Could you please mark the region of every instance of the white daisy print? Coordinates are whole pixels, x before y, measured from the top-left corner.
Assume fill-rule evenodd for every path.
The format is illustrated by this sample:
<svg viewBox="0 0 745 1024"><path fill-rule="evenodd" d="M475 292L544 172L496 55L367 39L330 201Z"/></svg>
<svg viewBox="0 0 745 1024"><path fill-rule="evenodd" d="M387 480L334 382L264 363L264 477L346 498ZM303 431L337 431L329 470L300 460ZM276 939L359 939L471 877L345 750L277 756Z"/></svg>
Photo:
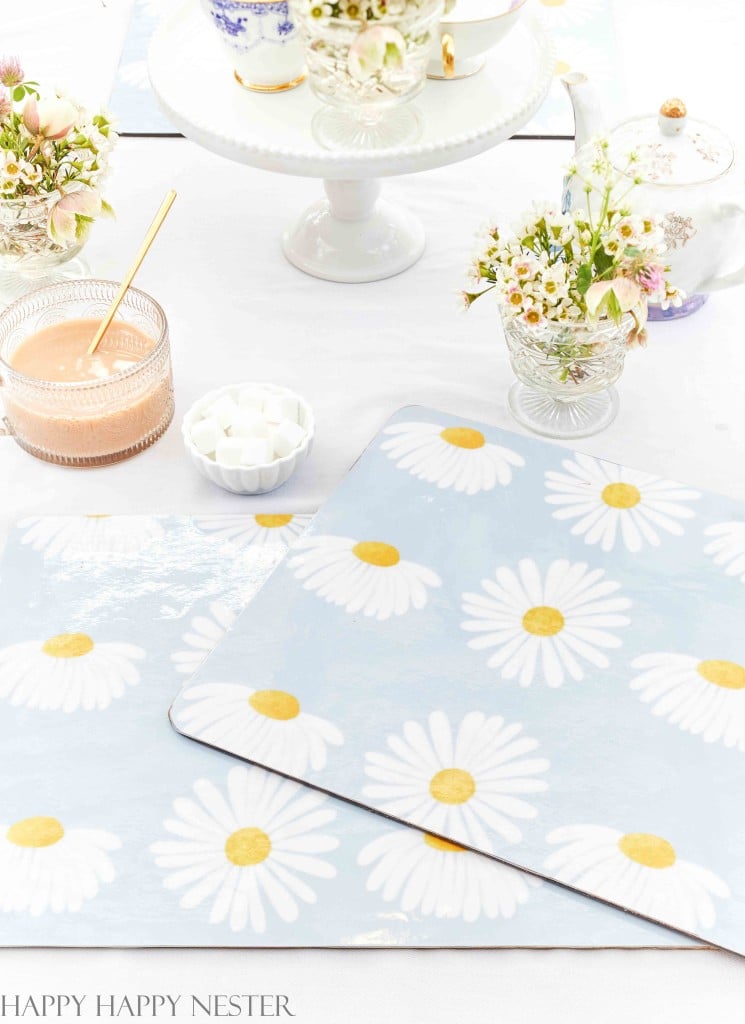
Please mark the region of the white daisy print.
<svg viewBox="0 0 745 1024"><path fill-rule="evenodd" d="M434 571L416 563L403 560L396 546L377 540L358 540L336 536L314 536L300 541L295 547L302 552L290 558L288 564L305 588L314 591L328 602L343 607L350 615L359 613L383 621L395 615L403 615L411 609L422 609L428 601L428 589L441 586L441 579Z"/></svg>
<svg viewBox="0 0 745 1024"><path fill-rule="evenodd" d="M573 522L571 534L583 537L587 545L599 545L604 552L611 552L618 543L631 552L639 552L645 544L659 546L661 531L677 536L684 533L683 522L696 515L688 503L700 499L700 493L674 482L577 453L574 459L562 461L565 472L546 471L547 503L559 507L552 513L555 519Z"/></svg>
<svg viewBox="0 0 745 1024"><path fill-rule="evenodd" d="M343 734L331 723L302 709L300 702L293 694L275 689L256 690L240 684L224 683L206 683L185 689L181 696L188 705L175 712L175 721L179 728L193 737L247 759L268 764L274 769L293 775L304 775L308 768L319 770L326 766L328 747L343 745Z"/></svg>
<svg viewBox="0 0 745 1024"><path fill-rule="evenodd" d="M594 18L604 10L606 0L540 0L540 9L545 12L549 24L553 27L562 28L583 25Z"/></svg>
<svg viewBox="0 0 745 1024"><path fill-rule="evenodd" d="M363 867L372 866L365 885L369 892L380 892L384 902L395 902L403 912L448 919L459 918L470 924L483 916L489 919L513 917L519 906L528 900L531 889L541 883L530 875L472 852L457 844L417 830L403 828L377 838L363 848L358 857L358 864Z"/></svg>
<svg viewBox="0 0 745 1024"><path fill-rule="evenodd" d="M189 632L185 633L182 638L188 649L172 653L171 659L177 672L193 675L209 654L232 627L237 617L230 607L221 602L216 601L209 604L209 615L200 615L192 618Z"/></svg>
<svg viewBox="0 0 745 1024"><path fill-rule="evenodd" d="M64 826L56 817L34 816L9 824L0 824L0 911L7 913L27 913L35 917L49 911L55 913L80 911L84 903L96 897L102 884L109 884L115 877L115 869L108 854L121 846L120 840L113 834L97 829Z"/></svg>
<svg viewBox="0 0 745 1024"><path fill-rule="evenodd" d="M745 583L745 521L735 521L716 524L709 527L704 531L706 536L714 538L704 548L705 553L713 558L715 564L722 567L727 575L739 577L741 581Z"/></svg>
<svg viewBox="0 0 745 1024"><path fill-rule="evenodd" d="M637 658L632 662L632 667L642 672L631 681L631 689L639 692L641 701L651 705L651 711L686 732L699 736L706 742L721 742L727 747L745 751L745 666L732 661L719 659L702 659L681 653L650 653Z"/></svg>
<svg viewBox="0 0 745 1024"><path fill-rule="evenodd" d="M150 847L158 866L168 871L163 884L169 890L182 891L180 906L187 910L208 906L208 920L214 924L228 923L234 933L248 928L259 935L265 931L270 913L291 924L300 916L300 903L313 904L318 899L312 881L335 878L336 868L322 856L338 848L338 839L320 831L337 817L325 796L262 770L238 766L229 770L226 794L203 778L194 784L194 798L179 798L174 803L175 817L164 822L164 827L172 838L156 842Z"/></svg>
<svg viewBox="0 0 745 1024"><path fill-rule="evenodd" d="M382 443L381 448L397 465L419 479L435 484L442 489L448 488L470 495L494 489L497 484L506 485L511 482L513 468L524 466L524 459L510 449L488 442L481 431L465 426L443 427L439 424L406 422L392 425L383 432L392 437Z"/></svg>
<svg viewBox="0 0 745 1024"><path fill-rule="evenodd" d="M426 726L410 720L404 724L402 734L387 737L387 753L367 752L365 771L372 782L364 787L363 794L378 810L417 826L488 853L493 852L495 837L513 844L521 839L522 834L517 822L534 818L538 812L523 796L544 791L548 784L538 776L550 768L547 758L533 756L538 747L538 741L522 734L523 726L518 723L507 724L501 716L488 717L477 711L468 713L457 728L453 728L443 711L430 713Z"/></svg>
<svg viewBox="0 0 745 1024"><path fill-rule="evenodd" d="M602 569L589 569L587 563L572 563L563 559L552 561L543 577L535 562L528 558L520 560L516 571L508 567L497 567L494 578L481 581L483 592L463 594L463 613L473 617L461 624L464 630L477 634L467 645L473 649L491 651L487 665L500 670L503 679L518 679L520 686L528 686L538 679L553 687L561 686L568 675L577 682L585 677L584 662L598 669L608 668L609 660L604 651L620 647L621 641L611 630L628 625L630 620L623 612L631 606L630 600L617 595L621 585L608 579Z"/></svg>
<svg viewBox="0 0 745 1024"><path fill-rule="evenodd" d="M624 833L609 827L583 824L558 828L547 835L547 842L561 847L546 859L545 868L555 879L642 915L689 932L712 927L717 919L713 897L725 899L731 895L728 886L712 872L691 862L679 859L676 849L667 839L648 833Z"/></svg>
<svg viewBox="0 0 745 1024"><path fill-rule="evenodd" d="M106 709L114 699L121 698L128 687L136 686L140 678L135 662L145 657L144 649L128 643L97 642L89 635L82 633L62 633L43 640L22 642L0 649L0 699L7 699L11 705L41 710L59 710L71 712L81 709L88 711Z"/></svg>
<svg viewBox="0 0 745 1024"><path fill-rule="evenodd" d="M33 550L44 552L47 556L64 560L97 559L106 559L112 556L132 556L138 554L151 544L162 539L164 531L158 519L151 516L113 516L106 514L92 514L84 516L34 517L20 521L19 526L25 530L20 542L30 545Z"/></svg>
<svg viewBox="0 0 745 1024"><path fill-rule="evenodd" d="M314 516L307 514L265 514L260 513L252 515L235 515L201 516L195 519L196 527L220 540L242 546L276 544L287 546L292 545L305 530Z"/></svg>

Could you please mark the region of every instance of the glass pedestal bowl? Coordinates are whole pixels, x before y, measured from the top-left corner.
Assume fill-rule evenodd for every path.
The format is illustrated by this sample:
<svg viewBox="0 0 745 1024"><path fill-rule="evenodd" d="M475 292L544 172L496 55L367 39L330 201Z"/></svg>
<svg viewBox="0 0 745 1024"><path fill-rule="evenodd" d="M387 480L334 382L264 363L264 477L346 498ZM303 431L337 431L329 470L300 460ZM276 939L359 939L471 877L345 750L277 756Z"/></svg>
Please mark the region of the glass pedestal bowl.
<svg viewBox="0 0 745 1024"><path fill-rule="evenodd" d="M522 425L542 436L567 439L588 436L601 431L616 418L619 403L617 393L613 385L620 377L624 366L628 336L634 325L633 317L626 314L618 325L611 320L601 320L596 325L546 322L533 328L512 317L503 317L503 325L512 367L518 380L509 391L508 402L514 418Z"/></svg>
<svg viewBox="0 0 745 1024"><path fill-rule="evenodd" d="M315 0L292 0L291 8L303 42L310 86L325 106L313 117L312 128L316 140L327 149L383 149L415 141L422 131L417 111L406 104L423 88L432 44L443 8L443 0L337 0L331 3L320 3Z"/></svg>

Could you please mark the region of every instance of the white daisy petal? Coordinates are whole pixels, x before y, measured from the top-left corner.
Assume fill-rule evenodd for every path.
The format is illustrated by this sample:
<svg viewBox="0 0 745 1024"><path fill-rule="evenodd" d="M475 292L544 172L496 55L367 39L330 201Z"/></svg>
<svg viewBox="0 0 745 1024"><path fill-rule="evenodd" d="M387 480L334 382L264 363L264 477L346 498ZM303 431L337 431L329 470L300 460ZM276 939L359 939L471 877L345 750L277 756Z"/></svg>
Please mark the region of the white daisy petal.
<svg viewBox="0 0 745 1024"><path fill-rule="evenodd" d="M386 743L395 756L373 752L366 753L366 775L376 783L364 785L363 794L377 809L396 817L400 817L433 833L447 834L456 841L491 852L497 838L510 842L520 841L521 831L512 819L526 819L535 816L536 809L516 794L541 792L548 786L539 776L548 770L549 762L543 758L520 759L537 748L537 741L523 735L520 723L506 724L500 716L486 717L482 712L470 712L455 730L443 711L434 711L428 718L426 728L417 722L405 722L402 736L390 735Z"/></svg>
<svg viewBox="0 0 745 1024"><path fill-rule="evenodd" d="M727 575L738 577L745 584L745 521L734 521L716 524L709 527L705 530L705 536L714 538L704 547L704 552L712 557L716 565L722 567Z"/></svg>
<svg viewBox="0 0 745 1024"><path fill-rule="evenodd" d="M570 563L562 558L550 563L544 577L533 559L521 559L516 571L504 566L496 568L494 579L481 581L485 594L463 594L462 612L472 617L460 624L464 631L478 634L467 642L473 650L489 650L488 666L499 670L503 679L517 679L520 686L528 686L540 678L550 687L562 686L567 675L576 681L584 679L583 661L601 669L609 664L603 650L619 647L622 640L609 630L628 625L630 620L624 613L630 606L630 600L616 595L620 584L604 578L603 570L589 570L585 563Z"/></svg>
<svg viewBox="0 0 745 1024"><path fill-rule="evenodd" d="M288 565L306 589L312 590L331 604L342 607L351 615L362 615L381 621L405 614L411 609L422 610L428 601L428 589L441 586L440 577L431 569L402 559L399 550L389 543L334 536L311 536L298 542Z"/></svg>
<svg viewBox="0 0 745 1024"><path fill-rule="evenodd" d="M121 843L117 836L99 829L64 826L56 817L35 816L8 824L0 824L0 912L26 913L36 917L46 913L79 912L85 903L96 897L102 885L111 883L117 874L108 853L120 849Z"/></svg>
<svg viewBox="0 0 745 1024"><path fill-rule="evenodd" d="M164 535L163 526L155 516L116 516L95 514L83 516L49 516L28 518L20 521L18 525L24 532L20 542L37 551L43 551L45 556L66 561L93 560L107 560L113 557L127 557L139 555L146 547L162 539Z"/></svg>
<svg viewBox="0 0 745 1024"><path fill-rule="evenodd" d="M89 635L82 633L62 633L42 641L26 641L0 649L0 699L7 699L12 705L41 710L61 710L66 713L82 710L104 710L115 700L123 696L127 688L139 684L139 671L134 663L145 656L144 650L132 644L94 641Z"/></svg>
<svg viewBox="0 0 745 1024"><path fill-rule="evenodd" d="M547 490L546 502L557 507L552 517L562 521L574 521L571 530L572 535L583 536L586 544L599 546L603 551L610 552L619 542L631 553L640 552L645 543L657 547L661 542L660 530L679 537L683 532L682 521L692 518L695 512L683 502L691 502L700 498L700 494L677 483L586 456L575 455L574 460L564 460L562 465L565 472L547 471L544 478Z"/></svg>
<svg viewBox="0 0 745 1024"><path fill-rule="evenodd" d="M688 931L712 927L716 920L716 908L712 896L726 900L731 893L725 882L709 870L679 858L677 851L668 840L650 833L623 833L611 828L593 825L574 825L553 830L547 837L547 842L560 848L548 855L544 867L552 878L645 916Z"/></svg>
<svg viewBox="0 0 745 1024"><path fill-rule="evenodd" d="M195 517L195 524L198 529L216 539L238 547L251 546L277 545L289 548L304 531L312 520L312 515L304 514L255 514L253 515L233 515L201 516Z"/></svg>
<svg viewBox="0 0 745 1024"><path fill-rule="evenodd" d="M325 766L329 747L342 746L344 737L335 725L302 709L299 701L293 694L277 690L257 690L241 684L223 683L204 683L185 689L181 695L182 701L174 717L177 726L192 737L250 760L264 763L270 761L277 770L291 775L304 776L308 768L319 770Z"/></svg>
<svg viewBox="0 0 745 1024"><path fill-rule="evenodd" d="M480 430L464 426L445 427L440 424L408 422L391 425L383 432L390 437L381 444L381 448L398 467L429 483L435 484L441 489L449 488L468 495L494 489L498 483L503 486L510 484L513 469L525 465L522 457L510 449L488 442Z"/></svg>
<svg viewBox="0 0 745 1024"><path fill-rule="evenodd" d="M704 658L665 652L642 655L632 663L633 668L643 670L630 683L631 689L639 693L641 701L650 705L653 714L665 718L683 731L700 736L707 743L720 742L725 746L745 752L745 666L731 660Z"/></svg>
<svg viewBox="0 0 745 1024"><path fill-rule="evenodd" d="M150 846L157 865L169 872L164 879L165 889L185 889L179 903L185 910L200 910L212 924L227 923L235 933L248 927L257 934L266 931L269 912L291 924L301 913L300 903L313 904L317 898L315 889L305 880L335 878L335 866L317 855L337 849L338 839L316 831L337 817L325 796L257 768L236 767L229 771L224 792L206 780L197 781L193 787L199 803L181 798L174 801L174 810L181 820L168 820L164 826L169 833L193 835L193 839L158 841Z"/></svg>
<svg viewBox="0 0 745 1024"><path fill-rule="evenodd" d="M402 828L379 837L366 845L358 854L358 865L371 868L366 883L368 891L379 893L385 902L398 904L405 913L419 912L425 916L448 919L459 918L471 923L483 916L489 919L512 917L518 906L525 903L537 882L524 873L467 850L457 844L411 829Z"/></svg>

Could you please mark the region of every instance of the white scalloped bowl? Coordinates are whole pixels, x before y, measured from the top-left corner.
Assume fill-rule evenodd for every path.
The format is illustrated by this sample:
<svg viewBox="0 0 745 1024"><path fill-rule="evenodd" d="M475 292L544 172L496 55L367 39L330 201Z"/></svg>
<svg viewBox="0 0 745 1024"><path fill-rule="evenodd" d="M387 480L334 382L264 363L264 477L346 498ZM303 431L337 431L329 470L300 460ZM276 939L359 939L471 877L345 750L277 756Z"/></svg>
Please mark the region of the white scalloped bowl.
<svg viewBox="0 0 745 1024"><path fill-rule="evenodd" d="M243 382L212 390L193 403L184 416L182 423L182 434L186 450L197 470L207 479L226 490L239 494L258 494L270 492L285 483L309 454L311 450L315 427L313 411L307 402L301 396L287 388L264 382ZM254 467L237 467L223 465L199 452L190 437L191 426L200 418L202 411L224 394L235 398L240 391L247 388L256 388L272 395L290 396L298 402L298 423L306 430L306 436L298 447L288 455Z"/></svg>

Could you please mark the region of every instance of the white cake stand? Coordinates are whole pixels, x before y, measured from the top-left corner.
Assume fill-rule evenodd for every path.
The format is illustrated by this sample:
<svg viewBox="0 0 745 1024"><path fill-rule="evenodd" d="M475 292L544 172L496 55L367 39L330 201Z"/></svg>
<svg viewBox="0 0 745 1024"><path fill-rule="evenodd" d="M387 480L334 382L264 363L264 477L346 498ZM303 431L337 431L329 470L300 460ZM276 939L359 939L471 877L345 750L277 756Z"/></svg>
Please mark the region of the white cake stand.
<svg viewBox="0 0 745 1024"><path fill-rule="evenodd" d="M283 236L284 255L298 268L317 277L338 282L367 282L402 273L421 256L425 242L423 226L409 210L381 198L379 178L430 169L469 158L505 141L529 121L547 93L554 70L554 47L538 21L524 19L491 55L481 73L459 81L429 81L415 102L424 127L417 143L381 151L327 151L311 136L311 118L320 105L307 83L291 91L265 96L238 87L216 36L195 3L187 3L158 27L150 45L148 64L152 88L166 114L186 137L224 157L271 171L323 179L326 197L315 202Z"/></svg>

